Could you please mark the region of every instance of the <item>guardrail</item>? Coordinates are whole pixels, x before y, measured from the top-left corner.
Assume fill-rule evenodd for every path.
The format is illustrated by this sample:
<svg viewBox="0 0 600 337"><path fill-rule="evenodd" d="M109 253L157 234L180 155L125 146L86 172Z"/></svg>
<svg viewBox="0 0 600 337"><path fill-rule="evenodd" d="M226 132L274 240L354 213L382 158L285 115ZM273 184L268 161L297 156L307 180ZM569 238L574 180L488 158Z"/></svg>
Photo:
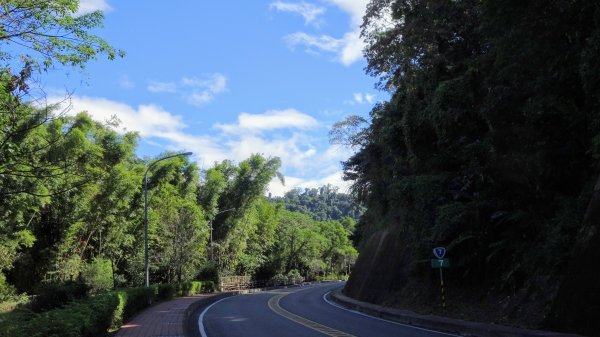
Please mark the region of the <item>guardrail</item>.
<svg viewBox="0 0 600 337"><path fill-rule="evenodd" d="M218 291L221 292L250 289L294 285L302 284L305 280L304 277L298 276L279 277L269 280L252 280L250 276L228 276L219 278Z"/></svg>

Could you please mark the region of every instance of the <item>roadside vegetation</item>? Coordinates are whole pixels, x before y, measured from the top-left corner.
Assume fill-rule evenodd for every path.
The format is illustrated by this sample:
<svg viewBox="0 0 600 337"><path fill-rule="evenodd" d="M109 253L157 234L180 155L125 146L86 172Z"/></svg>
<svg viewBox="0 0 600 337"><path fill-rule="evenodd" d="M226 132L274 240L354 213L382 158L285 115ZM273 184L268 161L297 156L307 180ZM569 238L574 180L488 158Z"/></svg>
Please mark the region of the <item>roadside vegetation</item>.
<svg viewBox="0 0 600 337"><path fill-rule="evenodd" d="M300 213L287 210L283 201L265 197L267 185L274 178L284 179L279 172L281 160L256 154L238 163L224 161L202 171L185 156L157 162L148 173L148 227L150 288L138 288L144 284L144 173L151 163L174 152L141 159L135 153L139 134L120 131L118 118L105 121L92 120L85 112L67 111L68 98L56 104L49 103L34 79L66 67L84 68L88 61L101 57L114 58L125 54L90 32L101 26L103 17L101 12L77 15L78 0L51 1L9 0L0 5L0 236L0 336L103 336L150 303L178 296L213 291L222 276L244 275L258 281L280 281L286 279L336 279L346 277L358 254L350 239L354 230L356 213L347 196L330 192L330 187L320 188L336 198L327 203L336 219L321 216L322 210L308 206Z"/></svg>
<svg viewBox="0 0 600 337"><path fill-rule="evenodd" d="M344 163L345 178L353 182L352 194L368 208L357 229L362 234L361 247L366 247L373 234L395 238L385 247L399 247L387 253L397 257L399 267L386 258L373 262L366 253L364 267L388 271L382 276L360 270L365 279L349 285L348 291L369 288L360 296L386 304L439 312L439 275L431 268L432 248L445 245L452 266L445 272L449 296L456 295L448 314L460 317L598 335L599 326L600 274L590 259L600 248L598 180L600 151L600 64L600 4L596 1L519 1L509 0L429 1L371 0L364 18L362 35L366 40L367 72L379 79L380 88L390 93L390 99L374 106L368 120L353 115L336 124L331 134L333 141L351 146L358 151ZM390 284L376 289L364 285Z"/></svg>

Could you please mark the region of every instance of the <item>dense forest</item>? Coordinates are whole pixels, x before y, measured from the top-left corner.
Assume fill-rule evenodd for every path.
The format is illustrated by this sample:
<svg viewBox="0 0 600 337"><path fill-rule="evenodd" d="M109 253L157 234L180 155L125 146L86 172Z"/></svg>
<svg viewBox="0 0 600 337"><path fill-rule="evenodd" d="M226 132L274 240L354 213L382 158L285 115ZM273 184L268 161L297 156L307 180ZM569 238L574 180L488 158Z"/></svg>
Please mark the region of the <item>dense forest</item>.
<svg viewBox="0 0 600 337"><path fill-rule="evenodd" d="M171 283L224 275L248 275L263 281L287 275L299 275L310 279L347 274L357 254L350 240L356 222L350 219L314 219L307 215L286 210L282 203L272 202L265 197L267 183L276 178L282 180L279 157L269 158L256 154L238 163L226 160L202 171L183 153L166 152L154 157L140 158L135 153L140 136L134 132L120 132L118 120L96 121L84 112L66 111L64 102L48 104L37 79L62 67L84 68L86 63L101 56L111 59L125 54L89 32L101 25L103 17L101 11L76 16L78 1L41 1L16 0L0 5L0 41L2 45L0 79L0 301L27 301L28 296L58 285L79 282L96 292L117 287L139 287L145 283L144 193L147 189L149 272L150 283Z"/></svg>
<svg viewBox="0 0 600 337"><path fill-rule="evenodd" d="M599 330L600 273L590 260L600 248L597 187L600 129L600 4L596 1L525 1L503 0L429 1L371 0L363 23L362 35L366 40L367 72L379 79L379 87L392 97L372 108L369 121L353 115L335 125L331 140L352 146L359 151L344 163L345 178L352 181L352 194L368 208L360 223L364 234L357 266L345 290L351 296L384 304L414 308L424 312L439 311L439 278L429 263L433 246L446 246L452 266L446 271L450 299L448 315L538 328L543 327L596 335Z"/></svg>
<svg viewBox="0 0 600 337"><path fill-rule="evenodd" d="M337 187L330 185L325 185L318 188L305 188L304 190L297 188L291 190L285 193L283 197L275 197L271 199L276 202L283 202L287 210L294 211L309 215L315 219L323 221L330 220L339 220L345 217L349 217L357 221L364 211L364 207L354 201L351 195L339 192Z"/></svg>

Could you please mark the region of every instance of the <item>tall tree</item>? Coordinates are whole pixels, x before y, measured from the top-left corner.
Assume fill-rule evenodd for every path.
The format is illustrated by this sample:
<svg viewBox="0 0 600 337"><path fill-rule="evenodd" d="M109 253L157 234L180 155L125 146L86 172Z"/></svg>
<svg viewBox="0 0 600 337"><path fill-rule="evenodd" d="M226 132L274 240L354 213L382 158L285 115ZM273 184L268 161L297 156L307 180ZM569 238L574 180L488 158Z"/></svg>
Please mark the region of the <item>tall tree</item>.
<svg viewBox="0 0 600 337"><path fill-rule="evenodd" d="M198 199L211 213L210 218L214 218L212 222L214 229L213 233L216 257L220 269L226 273L234 273L236 269L249 269L237 265L241 257L248 256L245 252L248 248L249 241L256 229L256 222L248 215L256 205L256 203L260 203L269 182L276 176L283 182L283 176L278 172L281 162L279 158L265 158L257 153L241 162L237 166L229 161L225 161L206 172L205 181L199 187ZM220 211L232 208L236 210L221 215L215 218L213 217Z"/></svg>

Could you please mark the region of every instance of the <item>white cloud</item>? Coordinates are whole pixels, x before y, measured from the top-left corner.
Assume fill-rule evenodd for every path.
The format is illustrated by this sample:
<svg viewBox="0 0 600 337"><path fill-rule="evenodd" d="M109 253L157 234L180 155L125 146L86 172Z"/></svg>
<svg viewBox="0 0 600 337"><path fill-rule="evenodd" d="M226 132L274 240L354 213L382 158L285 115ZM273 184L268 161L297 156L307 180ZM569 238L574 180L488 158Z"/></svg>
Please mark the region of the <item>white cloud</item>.
<svg viewBox="0 0 600 337"><path fill-rule="evenodd" d="M351 104L371 104L375 102L375 95L367 93L362 93L358 92L353 94L353 101L346 102L346 103Z"/></svg>
<svg viewBox="0 0 600 337"><path fill-rule="evenodd" d="M181 80L183 85L195 88L201 88L205 89L211 93L215 94L223 92L226 88L227 78L223 75L219 73L215 73L207 78L201 79L194 77L185 77Z"/></svg>
<svg viewBox="0 0 600 337"><path fill-rule="evenodd" d="M362 19L366 11L367 3L368 5L369 0L327 0L327 2L334 5L338 7L350 15L351 19L351 24L355 27L359 27L362 23Z"/></svg>
<svg viewBox="0 0 600 337"><path fill-rule="evenodd" d="M136 109L128 105L103 98L80 96L72 96L70 99L71 108L67 113L75 114L85 110L92 118L99 121L108 121L115 115L121 122L121 127L129 131L138 131L142 137L151 137L163 134L179 131L187 126L182 122L181 116L173 115L159 106L151 104L139 105ZM50 98L49 101L59 102L62 98Z"/></svg>
<svg viewBox="0 0 600 337"><path fill-rule="evenodd" d="M132 89L135 87L135 83L126 75L122 75L119 79L119 81L118 82L120 87L126 89Z"/></svg>
<svg viewBox="0 0 600 337"><path fill-rule="evenodd" d="M280 1L276 1L278 2L271 3L269 7L271 9L275 8L277 10L287 12L295 13L300 15L304 18L305 24L312 24L318 27L318 22L319 16L325 13L326 9L323 7L316 6L305 2L295 3L288 3Z"/></svg>
<svg viewBox="0 0 600 337"><path fill-rule="evenodd" d="M251 154L260 153L268 157L279 156L283 162L281 170L286 176L286 186L279 189L284 191L294 187L316 187L329 183L341 187L345 186L341 181L339 162L349 157L349 150L336 144L321 149L319 140L313 131L321 125L312 117L295 109L273 110L260 114L241 113L234 124L214 124L215 133L207 134L193 134L181 117L153 104L143 104L136 107L104 98L79 96L73 96L70 101L71 109L68 113L72 115L81 111L87 111L92 118L99 121L106 121L116 117L121 121L120 130L135 131L139 132L144 142L154 145L158 143L166 149L176 151L192 151L201 168L207 168L225 159L229 159L239 162L248 158ZM51 102L57 102L62 99L57 95Z"/></svg>
<svg viewBox="0 0 600 337"><path fill-rule="evenodd" d="M223 74L216 73L207 78L185 77L181 80L183 86L192 88L191 93L187 93L186 96L189 103L196 106L200 106L213 100L216 94L223 93L226 89L227 79Z"/></svg>
<svg viewBox="0 0 600 337"><path fill-rule="evenodd" d="M147 90L154 93L172 93L176 92L177 88L175 83L171 82L150 81L147 87Z"/></svg>
<svg viewBox="0 0 600 337"><path fill-rule="evenodd" d="M348 66L361 59L365 44L360 35L360 26L365 13L368 0L327 0L327 2L339 8L350 15L350 24L349 31L344 34L341 38L336 38L329 35L322 35L318 36L301 32L286 35L283 40L292 48L301 45L308 47L304 50L308 53L313 54L318 50L334 54L337 61Z"/></svg>
<svg viewBox="0 0 600 337"><path fill-rule="evenodd" d="M267 130L282 129L290 129L294 128L299 129L313 127L318 125L318 122L312 117L306 114L300 112L294 109L286 109L282 110L271 110L261 114L256 114L242 113L238 116L238 120L236 124L216 124L215 127L227 133L253 133Z"/></svg>
<svg viewBox="0 0 600 337"><path fill-rule="evenodd" d="M364 100L363 101L363 97L362 93L355 93L353 94L354 100L355 102L359 104L362 104Z"/></svg>
<svg viewBox="0 0 600 337"><path fill-rule="evenodd" d="M336 60L347 66L351 65L362 57L362 52L365 46L365 44L360 37L360 30L356 30L345 34L343 38L337 39L328 35L322 35L318 36L312 35L302 32L298 32L284 36L284 40L291 48L295 48L298 45L303 45L307 47L305 51L308 53L315 54L315 49L327 52L334 53L336 56Z"/></svg>
<svg viewBox="0 0 600 337"><path fill-rule="evenodd" d="M351 182L343 181L343 173L341 170L323 177L314 179L305 179L296 177L288 176L285 177L285 185L282 185L278 179L273 179L268 186L268 192L273 196L283 196L286 192L296 188L304 189L305 188L315 188L329 184L338 187L340 193L349 193L349 189Z"/></svg>
<svg viewBox="0 0 600 337"><path fill-rule="evenodd" d="M344 35L343 42L343 46L340 51L338 56L341 63L347 66L352 64L362 58L363 51L366 45L364 41L360 37L360 30L356 28L356 30L349 32Z"/></svg>
<svg viewBox="0 0 600 337"><path fill-rule="evenodd" d="M316 36L312 35L302 32L297 32L286 36L285 35L284 39L289 46L293 48L297 45L304 45L308 47L314 47L321 50L331 52L337 52L341 49L343 45L343 41L326 35Z"/></svg>
<svg viewBox="0 0 600 337"><path fill-rule="evenodd" d="M203 78L193 77L183 77L178 83L172 82L150 81L147 88L150 92L157 93L181 93L188 103L195 106L200 106L214 100L215 96L227 90L227 78L223 75L219 73L216 73Z"/></svg>
<svg viewBox="0 0 600 337"><path fill-rule="evenodd" d="M79 7L76 15L82 15L90 13L97 11L107 12L113 9L111 7L106 0L81 0L79 3Z"/></svg>

